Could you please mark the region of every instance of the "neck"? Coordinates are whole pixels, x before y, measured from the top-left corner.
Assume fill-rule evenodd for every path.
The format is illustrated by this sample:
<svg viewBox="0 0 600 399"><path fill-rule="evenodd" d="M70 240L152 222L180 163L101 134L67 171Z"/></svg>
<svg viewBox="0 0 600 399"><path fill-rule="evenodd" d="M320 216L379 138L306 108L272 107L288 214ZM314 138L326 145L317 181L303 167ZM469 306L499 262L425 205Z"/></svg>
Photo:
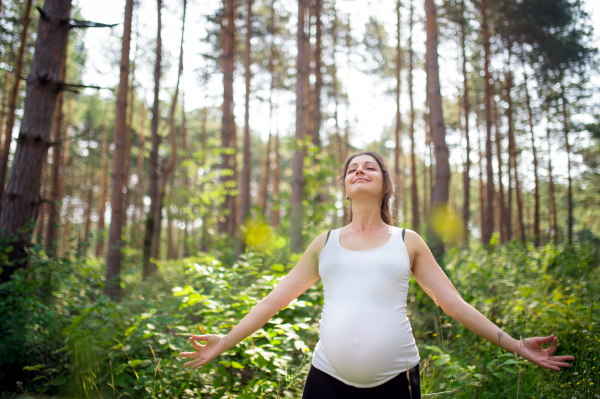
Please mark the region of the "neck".
<svg viewBox="0 0 600 399"><path fill-rule="evenodd" d="M370 231L379 229L388 226L383 220L381 216L380 205L380 199L375 200L371 199L367 200L356 199L358 200L352 200L351 206L352 208L352 222L346 226L350 228L361 231Z"/></svg>

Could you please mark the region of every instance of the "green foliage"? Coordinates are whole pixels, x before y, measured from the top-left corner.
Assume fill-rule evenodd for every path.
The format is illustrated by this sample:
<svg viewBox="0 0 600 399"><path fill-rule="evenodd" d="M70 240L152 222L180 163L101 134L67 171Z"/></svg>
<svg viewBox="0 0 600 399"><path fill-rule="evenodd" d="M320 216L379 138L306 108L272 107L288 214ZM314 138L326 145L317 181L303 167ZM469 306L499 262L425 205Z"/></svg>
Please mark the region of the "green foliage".
<svg viewBox="0 0 600 399"><path fill-rule="evenodd" d="M297 259L247 252L236 263L228 264L207 254L159 264L160 275L142 283L125 281L123 301L113 304L103 294L103 265L94 260L48 260L40 248L34 248L29 269L16 272L11 281L0 286L0 382L6 394L17 391L16 381L23 382L22 389L28 392L41 392L63 398L115 398L123 396L138 398L255 398L300 397L318 337L318 322L323 303L322 288L320 282L291 303L255 333L201 368L192 370L181 367L188 360L177 357L179 352L193 350L187 338L192 334L226 334L288 274ZM421 357L422 393L444 397L469 398L476 394L482 398L515 397L539 398L586 397L600 384L600 337L598 313L600 275L597 256L592 245L573 247L523 247L516 244L496 245L491 252L474 244L471 248L450 250L445 259L447 274L466 301L476 308L515 338L556 334L559 338L558 354L572 354L576 358L572 368L559 373L536 366L511 354L484 340L443 314L413 280L409 290L409 316Z"/></svg>

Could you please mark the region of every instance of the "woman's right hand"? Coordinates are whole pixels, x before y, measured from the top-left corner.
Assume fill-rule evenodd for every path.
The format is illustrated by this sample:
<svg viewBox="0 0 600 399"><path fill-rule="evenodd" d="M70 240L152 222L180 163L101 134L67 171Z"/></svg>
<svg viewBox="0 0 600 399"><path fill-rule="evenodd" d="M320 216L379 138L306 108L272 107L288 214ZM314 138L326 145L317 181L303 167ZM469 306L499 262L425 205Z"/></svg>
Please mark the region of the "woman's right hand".
<svg viewBox="0 0 600 399"><path fill-rule="evenodd" d="M188 362L183 365L185 367L196 368L201 367L215 358L227 349L225 343L224 336L220 335L192 335L190 339L192 346L198 351L192 352L183 352L179 353L179 357L193 358L194 360ZM206 345L201 345L196 341L205 341Z"/></svg>

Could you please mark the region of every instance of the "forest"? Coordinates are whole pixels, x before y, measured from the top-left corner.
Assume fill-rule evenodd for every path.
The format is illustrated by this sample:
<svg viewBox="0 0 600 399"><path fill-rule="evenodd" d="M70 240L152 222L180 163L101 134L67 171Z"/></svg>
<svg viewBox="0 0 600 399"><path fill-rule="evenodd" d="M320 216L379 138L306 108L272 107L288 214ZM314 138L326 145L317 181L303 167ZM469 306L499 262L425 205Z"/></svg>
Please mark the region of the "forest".
<svg viewBox="0 0 600 399"><path fill-rule="evenodd" d="M90 0L0 0L0 398L300 398L319 335L319 317L324 305L321 279L248 338L199 369L185 368L177 353L190 350L190 334L226 334L293 269L310 243L317 235L349 224L351 204L343 195L344 160L361 149L382 153L394 175L395 192L391 200L393 224L419 233L464 300L514 337L557 335L558 353L574 355L573 366L560 372L544 369L499 348L453 320L411 278L407 309L420 356L422 397L453 398L600 398L600 59L590 0L208 0L112 0L94 11Z"/></svg>

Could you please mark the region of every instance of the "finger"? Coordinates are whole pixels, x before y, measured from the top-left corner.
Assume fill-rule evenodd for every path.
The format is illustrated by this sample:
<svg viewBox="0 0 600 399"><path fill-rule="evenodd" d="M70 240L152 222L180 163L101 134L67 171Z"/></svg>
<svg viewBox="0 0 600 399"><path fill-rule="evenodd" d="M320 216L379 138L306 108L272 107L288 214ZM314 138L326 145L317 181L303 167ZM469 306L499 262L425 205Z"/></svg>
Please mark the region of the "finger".
<svg viewBox="0 0 600 399"><path fill-rule="evenodd" d="M205 364L205 359L203 358L199 358L195 360L191 362L190 363L190 368L197 368Z"/></svg>
<svg viewBox="0 0 600 399"><path fill-rule="evenodd" d="M548 363L559 367L565 367L567 368L572 366L569 363L561 362L553 360L548 360Z"/></svg>
<svg viewBox="0 0 600 399"><path fill-rule="evenodd" d="M544 363L540 363L539 365L545 368L552 369L550 370L560 371L560 368L554 365L550 364L546 362L542 362Z"/></svg>
<svg viewBox="0 0 600 399"><path fill-rule="evenodd" d="M195 349L200 350L204 348L206 346L197 343L194 339L190 338L190 341L192 345Z"/></svg>
<svg viewBox="0 0 600 399"><path fill-rule="evenodd" d="M550 357L550 360L559 361L572 361L576 359L572 356L568 355L563 355L565 356L554 356Z"/></svg>
<svg viewBox="0 0 600 399"><path fill-rule="evenodd" d="M541 337L535 337L536 342L540 344L546 343L550 343L555 338L554 335L549 335L551 336Z"/></svg>
<svg viewBox="0 0 600 399"><path fill-rule="evenodd" d="M195 341L202 341L207 342L209 335L192 335L192 339Z"/></svg>
<svg viewBox="0 0 600 399"><path fill-rule="evenodd" d="M201 354L198 352L181 352L180 354L179 352L179 357L197 358Z"/></svg>
<svg viewBox="0 0 600 399"><path fill-rule="evenodd" d="M551 344L550 348L548 350L548 354L552 354L556 351L557 347L557 340L559 340L555 337L554 337Z"/></svg>

